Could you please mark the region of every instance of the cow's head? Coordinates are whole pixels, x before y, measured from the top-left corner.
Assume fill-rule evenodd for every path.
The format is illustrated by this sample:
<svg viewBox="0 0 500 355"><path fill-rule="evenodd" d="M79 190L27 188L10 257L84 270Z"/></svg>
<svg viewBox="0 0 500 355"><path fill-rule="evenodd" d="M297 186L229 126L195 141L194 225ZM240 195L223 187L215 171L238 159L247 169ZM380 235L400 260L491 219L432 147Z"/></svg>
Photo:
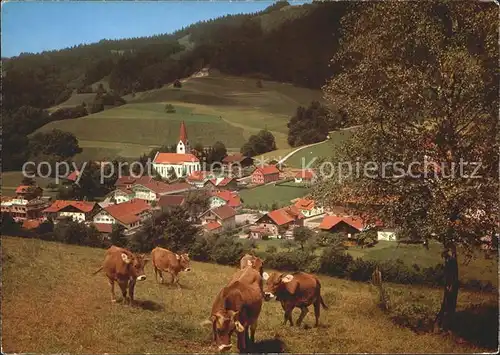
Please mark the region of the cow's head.
<svg viewBox="0 0 500 355"><path fill-rule="evenodd" d="M226 351L230 350L232 346L231 342L231 338L232 334L235 330L238 332L244 332L244 327L238 319L238 311L228 310L222 312L218 312L211 316L212 328L213 326L214 339L219 350L220 351Z"/></svg>
<svg viewBox="0 0 500 355"><path fill-rule="evenodd" d="M187 272L191 270L190 267L190 263L189 254L185 253L180 255L176 253L176 257L179 262L180 266L182 267L182 271L186 271Z"/></svg>
<svg viewBox="0 0 500 355"><path fill-rule="evenodd" d="M294 276L290 274L281 274L273 272L274 273L269 274L266 272L263 273L263 278L266 282L264 289L265 299L267 301L273 298L275 299L278 292L284 285L285 287L293 280Z"/></svg>
<svg viewBox="0 0 500 355"><path fill-rule="evenodd" d="M123 252L121 255L123 261L129 266L130 276L135 280L141 281L146 280L146 276L144 270L145 265L148 260L143 254L136 254L131 256Z"/></svg>

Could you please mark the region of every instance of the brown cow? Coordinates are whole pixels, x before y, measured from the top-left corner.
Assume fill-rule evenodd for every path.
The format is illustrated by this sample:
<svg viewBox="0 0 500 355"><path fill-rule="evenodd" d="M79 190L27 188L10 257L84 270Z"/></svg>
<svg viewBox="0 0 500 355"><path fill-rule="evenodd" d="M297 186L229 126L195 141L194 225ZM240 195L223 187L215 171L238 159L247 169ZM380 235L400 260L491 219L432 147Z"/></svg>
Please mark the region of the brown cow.
<svg viewBox="0 0 500 355"><path fill-rule="evenodd" d="M155 278L158 283L158 273L160 276L161 282L163 283L163 279L162 272L166 272L171 274L172 278L172 283L176 283L178 287L180 287L178 273L182 271L190 272L190 263L189 254L181 254L181 255L174 253L169 250L159 247L157 247L151 251L152 260L152 264L155 272Z"/></svg>
<svg viewBox="0 0 500 355"><path fill-rule="evenodd" d="M144 273L144 269L147 259L142 255L134 255L131 251L113 245L106 251L103 265L98 270L94 272L95 276L99 271L104 270L108 279L111 289L111 301L116 302L114 287L115 281L117 281L121 289L124 302L127 302L127 285L129 291L130 301L132 305L134 302L134 292L136 280L142 281L146 279L146 275Z"/></svg>
<svg viewBox="0 0 500 355"><path fill-rule="evenodd" d="M257 322L261 309L263 301L263 296L260 287L260 274L252 268L248 267L237 272L237 276L232 279L228 286L222 289L217 296L213 304L210 321L212 325L213 339L218 347L219 351L230 350L232 346L231 341L231 335L236 329L237 333L237 345L240 352L245 351L250 342L254 343ZM249 338L249 328L251 333Z"/></svg>
<svg viewBox="0 0 500 355"><path fill-rule="evenodd" d="M240 269L244 269L249 266L253 268L258 271L261 276L260 285L261 289L263 289L263 281L262 277L263 273L263 262L259 257L248 254L245 254L240 261ZM238 274L237 272L233 278Z"/></svg>
<svg viewBox="0 0 500 355"><path fill-rule="evenodd" d="M285 312L284 317L284 325L288 320L293 327L292 314L293 309L297 307L301 309L301 313L297 321L299 327L303 319L309 311L307 307L314 303L314 309L316 321L314 326L318 326L321 305L326 309L328 308L325 304L320 294L321 287L320 283L316 276L302 272L298 272L291 274L286 274L274 273L268 274L264 272L263 277L266 281L266 285L264 289L266 302L272 298L280 301Z"/></svg>

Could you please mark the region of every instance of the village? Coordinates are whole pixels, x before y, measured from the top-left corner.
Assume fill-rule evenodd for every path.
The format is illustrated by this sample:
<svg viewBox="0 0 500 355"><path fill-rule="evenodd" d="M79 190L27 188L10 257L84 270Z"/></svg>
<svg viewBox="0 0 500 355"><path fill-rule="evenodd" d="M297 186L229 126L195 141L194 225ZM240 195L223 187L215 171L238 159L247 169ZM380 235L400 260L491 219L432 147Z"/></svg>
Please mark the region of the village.
<svg viewBox="0 0 500 355"><path fill-rule="evenodd" d="M197 192L207 199L204 210L192 218L192 223L200 227L205 234L230 233L240 239L264 240L271 239L294 239L293 230L298 227L306 227L316 233L321 232L340 233L348 244L357 244L357 234L367 230L376 231L376 240L396 241L396 231L379 221L369 224L360 216L352 214L345 206L326 207L308 195L290 200L288 206L267 210L258 210L245 208L239 191L249 189L264 185L274 185L285 182L292 184L312 186L316 181L316 175L311 169L299 170L271 164L260 166L251 158L238 153L228 155L222 159L222 173L201 170L200 158L192 154L184 122L182 122L175 153L156 153L152 164L155 171L161 177L143 176L138 177L122 176L115 181L115 190L106 195L103 201L54 200L43 194L43 189L37 186L19 185L14 197L2 197L1 212L9 215L26 230L33 230L49 219L55 224L66 219L94 226L105 240L112 231L114 225L122 226L124 235L129 236L141 231L147 221L174 208L184 206L188 194ZM74 171L64 178L63 185L77 184L79 171ZM164 182L173 169L178 179L174 182ZM236 167L245 172L241 177L232 174Z"/></svg>

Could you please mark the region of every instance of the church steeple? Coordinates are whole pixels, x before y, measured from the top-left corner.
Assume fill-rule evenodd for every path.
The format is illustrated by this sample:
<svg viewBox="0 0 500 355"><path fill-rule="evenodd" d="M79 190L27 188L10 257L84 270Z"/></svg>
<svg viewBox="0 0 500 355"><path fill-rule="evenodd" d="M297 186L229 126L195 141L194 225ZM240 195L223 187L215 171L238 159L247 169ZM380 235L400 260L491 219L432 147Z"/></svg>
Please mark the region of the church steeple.
<svg viewBox="0 0 500 355"><path fill-rule="evenodd" d="M189 142L187 137L187 133L184 121L181 122L180 130L179 141L177 145L177 154L183 154L190 153L190 151Z"/></svg>

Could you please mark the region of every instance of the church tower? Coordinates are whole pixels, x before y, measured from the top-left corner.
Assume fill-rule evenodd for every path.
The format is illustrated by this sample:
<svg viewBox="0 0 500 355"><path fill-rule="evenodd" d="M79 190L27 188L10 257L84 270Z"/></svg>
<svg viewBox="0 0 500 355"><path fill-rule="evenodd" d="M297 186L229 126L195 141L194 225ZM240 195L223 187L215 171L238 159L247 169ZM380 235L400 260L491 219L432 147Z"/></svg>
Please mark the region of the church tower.
<svg viewBox="0 0 500 355"><path fill-rule="evenodd" d="M183 120L181 123L179 141L177 145L177 149L176 150L177 154L185 154L190 153L190 149L189 142L187 138L187 134L185 124Z"/></svg>

